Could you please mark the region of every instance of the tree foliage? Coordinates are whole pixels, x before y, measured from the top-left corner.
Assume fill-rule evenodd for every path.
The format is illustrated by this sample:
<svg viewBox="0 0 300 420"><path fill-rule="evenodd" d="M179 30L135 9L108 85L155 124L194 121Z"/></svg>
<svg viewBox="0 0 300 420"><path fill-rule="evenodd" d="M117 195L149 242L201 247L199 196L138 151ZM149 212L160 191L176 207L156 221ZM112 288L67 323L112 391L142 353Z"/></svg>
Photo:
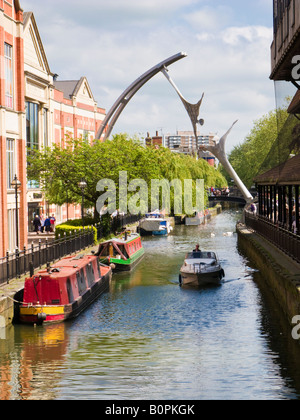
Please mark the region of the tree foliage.
<svg viewBox="0 0 300 420"><path fill-rule="evenodd" d="M69 203L80 203L82 193L78 185L81 179L85 179L87 186L84 192L85 205L95 208L99 193L96 188L99 180L104 179L111 179L118 186L120 171L127 171L128 183L134 179L144 179L149 187L152 179L182 179L203 179L206 186L214 186L221 187L227 184L220 172L210 166L203 160L198 161L191 157L173 153L168 149L162 147L158 148L147 148L142 145L138 138L129 138L125 133L113 137L111 141L102 142L96 141L91 144L82 139L68 139L63 147L56 145L52 148L37 152L28 159L28 178L32 180L40 179L48 202L60 205L67 202L67 197Z"/></svg>
<svg viewBox="0 0 300 420"><path fill-rule="evenodd" d="M288 115L286 111L282 110L276 110L278 111L273 111L254 122L254 125L250 133L246 138L244 142L234 147L229 156L229 160L235 170L248 189L252 186L254 177L259 174L261 168L278 137L278 133L287 119ZM224 169L220 171L229 179L228 175L224 173Z"/></svg>

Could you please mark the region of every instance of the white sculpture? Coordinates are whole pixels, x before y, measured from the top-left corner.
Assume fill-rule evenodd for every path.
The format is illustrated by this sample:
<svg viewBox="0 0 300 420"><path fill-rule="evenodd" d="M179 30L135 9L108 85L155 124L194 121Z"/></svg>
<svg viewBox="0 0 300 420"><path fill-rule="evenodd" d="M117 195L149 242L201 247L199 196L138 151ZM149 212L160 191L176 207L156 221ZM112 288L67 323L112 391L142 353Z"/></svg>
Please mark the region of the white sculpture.
<svg viewBox="0 0 300 420"><path fill-rule="evenodd" d="M229 175L230 175L241 192L246 200L247 203L251 203L253 201L253 197L239 177L228 160L226 155L225 146L226 140L233 127L237 122L236 120L227 132L220 139L215 136L213 140L214 145L209 145L201 146L201 148L212 153L220 162Z"/></svg>

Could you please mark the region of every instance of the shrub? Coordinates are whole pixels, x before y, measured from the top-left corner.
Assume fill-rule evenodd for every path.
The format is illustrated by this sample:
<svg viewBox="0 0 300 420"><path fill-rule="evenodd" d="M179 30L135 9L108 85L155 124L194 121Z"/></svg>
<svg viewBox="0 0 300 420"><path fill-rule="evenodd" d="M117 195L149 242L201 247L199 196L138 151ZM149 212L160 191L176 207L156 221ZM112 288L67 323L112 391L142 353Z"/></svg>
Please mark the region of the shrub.
<svg viewBox="0 0 300 420"><path fill-rule="evenodd" d="M75 220L71 220L62 224L56 226L55 231L55 235L57 240L58 239L60 234L61 239L62 237L63 239L64 235L65 232L67 236L76 234L74 233L83 230L82 223L81 219L77 219ZM90 228L88 229L92 228L94 233L94 242L97 243L97 229L96 227L92 225L91 221L92 219L91 220L85 220L85 229ZM87 221L91 224L86 224Z"/></svg>

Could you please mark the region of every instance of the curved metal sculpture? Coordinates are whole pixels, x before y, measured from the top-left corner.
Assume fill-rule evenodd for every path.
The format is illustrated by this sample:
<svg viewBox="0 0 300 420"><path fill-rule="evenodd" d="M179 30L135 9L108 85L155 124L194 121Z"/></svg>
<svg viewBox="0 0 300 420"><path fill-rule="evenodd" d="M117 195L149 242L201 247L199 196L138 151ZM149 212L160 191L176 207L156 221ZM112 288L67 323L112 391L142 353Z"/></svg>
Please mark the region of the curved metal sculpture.
<svg viewBox="0 0 300 420"><path fill-rule="evenodd" d="M110 135L113 129L116 122L126 106L135 94L152 78L158 73L163 70L168 66L178 61L183 58L187 57L186 53L181 52L158 64L149 70L141 76L127 88L114 104L106 116L99 129L96 136L96 139L101 139L106 140Z"/></svg>
<svg viewBox="0 0 300 420"><path fill-rule="evenodd" d="M202 97L198 103L196 104L192 104L187 101L183 96L171 78L168 73L168 68L163 68L162 72L168 80L175 90L179 96L189 116L192 123L194 134L195 136L197 152L198 152L198 140L197 127L197 123L201 123L199 124L201 125L205 124L204 123L203 119L199 120L200 109L204 96L204 92L202 96Z"/></svg>
<svg viewBox="0 0 300 420"><path fill-rule="evenodd" d="M206 150L210 152L220 161L224 168L227 172L234 180L236 185L239 189L245 198L247 203L251 203L253 201L253 197L241 180L233 168L228 160L226 155L225 146L226 140L233 127L237 122L236 120L228 131L219 139L215 136L213 145L208 145L202 146L202 149Z"/></svg>

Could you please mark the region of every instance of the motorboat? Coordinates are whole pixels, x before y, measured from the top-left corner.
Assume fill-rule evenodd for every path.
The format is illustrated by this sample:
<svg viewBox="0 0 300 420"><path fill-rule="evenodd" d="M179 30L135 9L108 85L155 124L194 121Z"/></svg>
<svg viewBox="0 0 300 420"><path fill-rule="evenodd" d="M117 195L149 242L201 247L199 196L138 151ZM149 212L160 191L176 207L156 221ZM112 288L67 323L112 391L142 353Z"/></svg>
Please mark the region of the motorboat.
<svg viewBox="0 0 300 420"><path fill-rule="evenodd" d="M101 264L98 258L94 255L87 255L79 254L66 257L51 266L41 270L25 280L23 300L19 308L19 319L21 323L32 324L47 324L65 321L76 317L102 294L109 289L109 285L112 277L112 271L111 267Z"/></svg>
<svg viewBox="0 0 300 420"><path fill-rule="evenodd" d="M212 285L219 285L225 276L224 271L215 253L213 252L194 251L187 254L183 264L180 270L179 281L181 285L199 286Z"/></svg>
<svg viewBox="0 0 300 420"><path fill-rule="evenodd" d="M140 262L143 257L145 252L142 244L140 235L136 233L131 233L130 231L126 231L119 236L99 244L98 252L95 255L99 257L100 261L105 264L109 264L113 269L113 271L129 271L133 268Z"/></svg>
<svg viewBox="0 0 300 420"><path fill-rule="evenodd" d="M142 236L150 235L159 236L165 236L169 234L172 230L169 220L162 213L157 210L153 212L146 214L144 218L139 222L139 231Z"/></svg>

